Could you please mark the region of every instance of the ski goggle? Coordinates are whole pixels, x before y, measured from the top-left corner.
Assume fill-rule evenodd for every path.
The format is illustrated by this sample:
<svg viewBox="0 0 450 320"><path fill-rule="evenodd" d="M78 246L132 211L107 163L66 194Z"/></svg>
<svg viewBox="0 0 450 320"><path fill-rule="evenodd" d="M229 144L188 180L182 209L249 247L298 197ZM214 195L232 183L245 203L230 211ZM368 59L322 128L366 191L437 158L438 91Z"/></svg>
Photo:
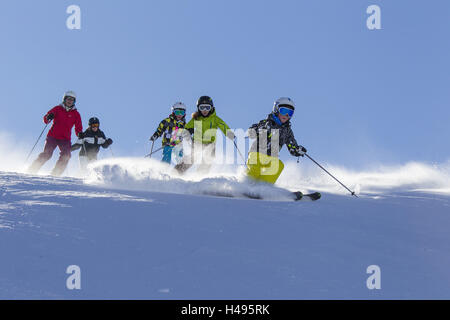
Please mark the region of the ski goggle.
<svg viewBox="0 0 450 320"><path fill-rule="evenodd" d="M290 119L294 114L294 110L290 108L286 107L281 107L279 108L279 112L281 115L288 116Z"/></svg>
<svg viewBox="0 0 450 320"><path fill-rule="evenodd" d="M96 124L92 124L89 126L97 128L99 127L99 125L97 122Z"/></svg>
<svg viewBox="0 0 450 320"><path fill-rule="evenodd" d="M199 105L198 109L201 111L210 111L212 108L212 106L208 104L203 104Z"/></svg>
<svg viewBox="0 0 450 320"><path fill-rule="evenodd" d="M184 116L185 114L185 110L179 109L175 109L174 112L175 115L178 116Z"/></svg>

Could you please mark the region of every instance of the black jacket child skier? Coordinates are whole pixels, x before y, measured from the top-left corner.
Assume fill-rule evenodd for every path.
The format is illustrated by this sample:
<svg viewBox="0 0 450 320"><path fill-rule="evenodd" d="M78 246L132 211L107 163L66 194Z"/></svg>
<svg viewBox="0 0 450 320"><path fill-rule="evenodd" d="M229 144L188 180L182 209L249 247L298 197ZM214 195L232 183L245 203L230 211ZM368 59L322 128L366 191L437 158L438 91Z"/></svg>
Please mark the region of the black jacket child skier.
<svg viewBox="0 0 450 320"><path fill-rule="evenodd" d="M89 128L83 133L79 133L79 138L76 143L72 145L71 150L74 151L81 148L79 153L80 167L82 173L86 173L87 169L87 165L97 160L97 156L100 148L100 146L106 149L114 142L109 138L107 139L103 131L99 130L100 123L99 118L94 117L89 120Z"/></svg>
<svg viewBox="0 0 450 320"><path fill-rule="evenodd" d="M268 115L268 118L263 120L256 124L253 124L249 129L249 137L256 140L252 145L250 149L247 164L248 168L247 175L251 178L256 180L274 184L277 180L284 168L284 164L279 158L279 152L284 144L286 145L290 153L295 157L304 156L307 151L304 147L298 145L291 128L290 120L294 114L295 106L294 102L289 98L280 98L274 103L273 112Z"/></svg>
<svg viewBox="0 0 450 320"><path fill-rule="evenodd" d="M158 127L155 132L149 140L153 142L162 136L163 156L162 162L166 163L171 164L172 158L172 153L174 153L178 161L183 157L182 143L181 145L182 137L182 132L186 124L185 118L186 114L186 106L181 102L176 102L171 108L171 114L166 118L161 121Z"/></svg>

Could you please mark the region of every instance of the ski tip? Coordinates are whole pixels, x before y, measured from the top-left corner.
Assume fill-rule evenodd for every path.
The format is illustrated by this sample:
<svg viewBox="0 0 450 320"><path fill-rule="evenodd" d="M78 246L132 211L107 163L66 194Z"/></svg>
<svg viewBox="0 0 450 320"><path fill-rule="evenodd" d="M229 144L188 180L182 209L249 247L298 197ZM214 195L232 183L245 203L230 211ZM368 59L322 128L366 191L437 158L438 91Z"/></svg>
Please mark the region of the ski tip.
<svg viewBox="0 0 450 320"><path fill-rule="evenodd" d="M303 193L299 191L295 192L293 192L294 198L295 196L294 200L297 201L301 200L303 197Z"/></svg>
<svg viewBox="0 0 450 320"><path fill-rule="evenodd" d="M297 191L299 192L293 192L295 199L293 200L297 201L306 200L315 201L321 198L321 193L317 192L316 192L309 194L302 194L304 193Z"/></svg>
<svg viewBox="0 0 450 320"><path fill-rule="evenodd" d="M316 192L310 195L310 196L312 200L316 200L320 199L322 195L320 194L322 193Z"/></svg>

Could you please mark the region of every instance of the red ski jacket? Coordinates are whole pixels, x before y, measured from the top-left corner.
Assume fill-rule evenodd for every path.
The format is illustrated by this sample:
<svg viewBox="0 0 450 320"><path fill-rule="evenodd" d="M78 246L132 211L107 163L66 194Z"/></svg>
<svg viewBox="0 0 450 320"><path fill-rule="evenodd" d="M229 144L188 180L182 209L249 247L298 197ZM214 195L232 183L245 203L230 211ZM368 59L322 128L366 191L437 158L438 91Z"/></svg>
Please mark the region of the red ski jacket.
<svg viewBox="0 0 450 320"><path fill-rule="evenodd" d="M71 140L71 132L74 125L76 135L83 131L81 117L78 111L74 108L68 111L61 105L58 105L50 110L44 117L44 123L48 124L47 115L53 113L54 115L53 124L47 135L56 139Z"/></svg>

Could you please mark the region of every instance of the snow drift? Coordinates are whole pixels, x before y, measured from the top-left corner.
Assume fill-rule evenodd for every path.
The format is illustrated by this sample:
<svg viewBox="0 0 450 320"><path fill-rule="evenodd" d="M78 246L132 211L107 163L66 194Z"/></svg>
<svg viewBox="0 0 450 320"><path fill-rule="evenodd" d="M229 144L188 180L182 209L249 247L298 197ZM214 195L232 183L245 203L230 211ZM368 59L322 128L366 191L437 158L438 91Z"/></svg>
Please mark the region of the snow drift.
<svg viewBox="0 0 450 320"><path fill-rule="evenodd" d="M212 168L211 173L207 175L200 175L195 172L195 167L188 173L182 176L178 175L174 169L167 165L159 161L148 159L124 158L120 159L112 159L100 161L90 166L91 174L86 180L86 183L99 186L124 190L135 190L161 192L171 193L204 195L206 194L233 197L242 197L243 194L252 194L260 196L268 200L292 200L292 195L287 190L269 185L263 184L257 184L247 180L241 169L232 170L224 171L217 168Z"/></svg>
<svg viewBox="0 0 450 320"><path fill-rule="evenodd" d="M284 171L280 177L276 187L264 185L256 185L246 180L243 166L215 166L207 176L195 174L195 167L186 176L179 176L172 168L155 160L130 158L110 159L100 161L90 167L91 173L86 182L90 184L103 185L109 188L189 194L203 194L208 192L236 196L248 193L254 192L269 200L290 200L289 194L286 190L307 192L316 191L338 194L349 194L346 190L320 169L311 164L288 162ZM411 162L401 166L381 167L375 169L359 172L332 165L326 167L344 183L359 194L379 195L391 192L407 191L425 191L431 193L437 193L450 194L450 163L432 166L415 162Z"/></svg>

